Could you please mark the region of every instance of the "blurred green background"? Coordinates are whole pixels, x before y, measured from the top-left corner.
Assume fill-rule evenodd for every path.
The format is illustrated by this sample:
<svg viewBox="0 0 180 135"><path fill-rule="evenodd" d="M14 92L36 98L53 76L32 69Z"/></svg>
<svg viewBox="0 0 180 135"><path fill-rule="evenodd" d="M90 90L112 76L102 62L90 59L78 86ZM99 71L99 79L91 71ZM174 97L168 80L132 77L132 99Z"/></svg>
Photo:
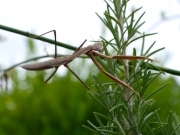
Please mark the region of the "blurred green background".
<svg viewBox="0 0 180 135"><path fill-rule="evenodd" d="M51 81L44 85L45 78L50 75L50 72L42 71L35 72L31 71L25 71L25 75L21 73L15 68L7 74L12 79L12 90L11 88L6 95L4 91L5 90L1 89L0 102L0 135L51 135L65 135L69 134L78 135L80 134L87 135L93 134L82 127L82 125L87 125L87 119L94 123L96 123L93 113L94 112L106 113L106 111L88 95L85 87L68 71L65 76L59 76L55 74L51 80ZM180 114L179 106L180 92L179 86L173 78L171 77L164 79L165 75L162 75L158 78L157 78L149 88L147 92L151 92L153 91L163 84L170 81L170 84L155 95L153 97L156 101L151 109L154 110L161 107L159 114L163 122L165 122L169 111L177 112L175 114ZM84 64L87 59L79 59L82 64L80 67L79 63L74 62L69 66L78 74L80 74L82 70L86 70L88 76L85 82L90 87L94 82L92 75L93 75L92 71L95 71L99 80L103 82L110 81L107 77L100 73L97 73L98 69L94 65L89 65L88 69L84 67ZM27 54L30 55L34 53L35 51L34 43L29 39L27 43L29 47Z"/></svg>

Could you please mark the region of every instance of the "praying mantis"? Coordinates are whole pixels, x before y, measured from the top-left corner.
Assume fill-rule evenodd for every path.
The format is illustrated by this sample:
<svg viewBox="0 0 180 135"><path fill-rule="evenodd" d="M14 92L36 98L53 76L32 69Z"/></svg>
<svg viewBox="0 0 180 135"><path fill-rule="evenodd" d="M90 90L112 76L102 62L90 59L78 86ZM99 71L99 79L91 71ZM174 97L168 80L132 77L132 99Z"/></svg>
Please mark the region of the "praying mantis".
<svg viewBox="0 0 180 135"><path fill-rule="evenodd" d="M94 55L98 56L102 58L111 59L122 59L133 60L142 59L146 59L150 61L154 61L153 60L147 57L141 56L123 56L125 55L110 56L104 55L99 52L101 52L103 48L103 44L102 42L98 42L83 48L82 47L86 41L86 40L78 47L72 55L64 57L61 57L57 58L57 54L56 35L56 31L54 30L52 30L36 37L31 37L33 38L37 38L48 33L53 32L54 32L55 42L55 58L53 59L41 62L34 63L22 65L21 67L27 70L37 71L42 70L50 69L51 68L55 68L55 70L49 77L45 82L46 83L49 81L56 72L58 70L59 66L64 65L67 69L71 71L76 78L88 89L90 90L90 89L73 71L68 65L68 63L69 63L82 54L85 54L90 58L100 71L101 71L112 80L125 87L135 93L139 98L143 100L138 93L127 84L111 74L104 70L104 69L98 62L95 58Z"/></svg>

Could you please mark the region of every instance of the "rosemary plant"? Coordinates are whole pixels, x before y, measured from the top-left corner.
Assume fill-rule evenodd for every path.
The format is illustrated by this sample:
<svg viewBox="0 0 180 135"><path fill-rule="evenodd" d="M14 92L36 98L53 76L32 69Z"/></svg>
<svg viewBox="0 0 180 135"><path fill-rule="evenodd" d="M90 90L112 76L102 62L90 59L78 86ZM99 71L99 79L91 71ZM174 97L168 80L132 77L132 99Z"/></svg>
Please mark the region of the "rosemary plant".
<svg viewBox="0 0 180 135"><path fill-rule="evenodd" d="M136 91L138 92L141 97L145 102L127 88L124 87L114 82L103 83L95 77L96 82L95 86L98 92L89 91L88 94L102 106L107 113L102 114L94 111L94 115L98 125L93 123L88 120L89 126L82 125L87 129L96 134L103 135L140 135L144 134L148 135L152 134L173 135L179 126L179 124L173 125L173 120L174 116L172 112L169 113L166 123L162 123L158 114L159 108L155 110L149 110L155 101L150 97L167 85L168 83L156 89L148 95L146 94L146 90L153 80L159 76L162 72L160 69L156 68L157 71L150 71L150 66L152 70L152 65L146 60L136 60L132 61L122 60L108 60L97 58L98 61L106 71L123 81ZM141 40L141 49L139 55L149 57L164 49L165 48L161 48L151 52L151 50L155 43L154 41L146 51L145 49L145 37L150 36L157 33L146 34L138 30L145 22L140 21L146 12L142 13L139 17L135 17L137 12L140 12L140 8L134 10L129 14L127 14L127 5L129 0L104 0L107 6L107 8L104 13L104 17L97 15L102 21L106 27L111 33L113 37L112 39L108 40L102 37L101 37L104 44L103 52L107 55L111 54L106 47L112 48L112 52L116 55L127 55L127 48L133 44L137 43L136 40ZM136 50L134 47L132 55L136 56Z"/></svg>
<svg viewBox="0 0 180 135"><path fill-rule="evenodd" d="M93 123L88 120L89 126L82 125L87 129L96 134L103 135L149 135L156 135L154 134L167 135L180 134L180 130L177 128L180 126L178 118L170 111L166 123L162 122L158 113L160 109L158 108L155 110L151 110L151 107L155 102L151 97L168 84L168 83L156 88L151 94L147 94L147 89L151 84L161 73L165 72L177 75L180 75L180 72L173 70L153 65L153 64L146 60L136 60L132 61L124 60L111 60L101 59L97 56L96 58L103 68L109 73L123 81L127 84L138 93L142 99L141 99L127 88L112 81L110 82L103 83L95 77L96 83L94 86L96 87L97 91L88 91L88 94L95 100L103 107L105 111L103 114L96 112L94 114L97 123ZM113 37L112 39L108 39L101 37L102 41L104 45L103 52L107 55L113 54L118 55L127 55L128 48L137 43L136 40L141 41L141 48L139 52L134 47L132 55L136 56L137 55L149 57L164 49L165 48L161 48L154 51L151 50L155 43L154 41L145 51L145 37L153 35L157 33L146 34L140 31L140 27L146 22L141 22L143 15L144 17L145 12L138 17L137 16L137 12L141 12L141 8L135 9L129 14L127 14L127 10L128 0L104 0L107 6L107 8L104 14L104 17L102 17L97 14ZM23 35L24 36L29 36L26 32L12 28L0 25L0 29ZM7 81L6 72L22 63L36 59L42 58L40 57L36 58L33 58L23 62L14 65L9 68L2 70L4 72L3 79L4 77ZM73 50L77 49L70 45L59 42L57 42L57 45ZM37 39L54 44L54 40L47 39L47 38L40 37ZM108 48L112 48L110 52ZM30 35L37 36L35 35L30 33Z"/></svg>

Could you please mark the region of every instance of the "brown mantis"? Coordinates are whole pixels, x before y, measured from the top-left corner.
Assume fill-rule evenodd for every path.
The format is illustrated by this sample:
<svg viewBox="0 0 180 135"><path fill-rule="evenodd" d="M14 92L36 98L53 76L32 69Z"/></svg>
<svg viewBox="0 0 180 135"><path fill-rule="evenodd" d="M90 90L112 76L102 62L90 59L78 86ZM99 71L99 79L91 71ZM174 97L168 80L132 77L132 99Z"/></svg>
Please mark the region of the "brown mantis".
<svg viewBox="0 0 180 135"><path fill-rule="evenodd" d="M153 60L147 57L139 56L125 56L121 55L115 56L110 56L104 55L99 52L101 52L103 48L103 44L102 42L98 42L96 43L83 48L82 47L86 40L85 40L73 54L69 56L57 58L57 53L56 36L56 32L57 31L54 30L50 31L39 36L52 32L54 32L55 40L55 59L48 60L43 62L28 64L21 66L23 68L27 70L34 70L32 71L44 70L52 68L55 68L55 70L52 74L45 82L45 83L55 74L59 67L59 66L63 65L70 70L85 87L90 90L90 89L76 74L72 71L68 65L71 61L78 57L82 54L85 54L91 58L91 59L98 68L107 76L119 84L127 88L135 93L138 97L142 99L138 93L128 85L124 82L120 80L116 77L105 71L95 58L94 55L96 55L102 58L111 59L124 59L131 60L142 59L146 59L152 61L154 61ZM33 37L36 38L38 37Z"/></svg>

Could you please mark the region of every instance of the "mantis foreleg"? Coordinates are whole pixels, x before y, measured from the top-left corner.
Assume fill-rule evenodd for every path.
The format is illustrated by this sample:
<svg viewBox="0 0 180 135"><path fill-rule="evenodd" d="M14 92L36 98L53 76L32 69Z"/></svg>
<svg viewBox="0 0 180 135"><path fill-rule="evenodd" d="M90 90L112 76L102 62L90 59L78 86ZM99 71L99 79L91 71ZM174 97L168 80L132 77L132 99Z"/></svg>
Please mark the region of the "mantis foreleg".
<svg viewBox="0 0 180 135"><path fill-rule="evenodd" d="M153 61L155 61L149 58L144 56L130 56L124 55L110 56L104 55L96 51L92 50L91 53L95 54L102 58L111 59L122 59L133 60L142 59L146 59L152 62Z"/></svg>
<svg viewBox="0 0 180 135"><path fill-rule="evenodd" d="M137 95L142 101L144 101L138 93L128 85L114 76L105 71L104 69L97 61L94 57L92 53L90 52L86 54L91 58L91 59L94 63L99 69L101 71L111 79L115 81L121 85L127 88Z"/></svg>

